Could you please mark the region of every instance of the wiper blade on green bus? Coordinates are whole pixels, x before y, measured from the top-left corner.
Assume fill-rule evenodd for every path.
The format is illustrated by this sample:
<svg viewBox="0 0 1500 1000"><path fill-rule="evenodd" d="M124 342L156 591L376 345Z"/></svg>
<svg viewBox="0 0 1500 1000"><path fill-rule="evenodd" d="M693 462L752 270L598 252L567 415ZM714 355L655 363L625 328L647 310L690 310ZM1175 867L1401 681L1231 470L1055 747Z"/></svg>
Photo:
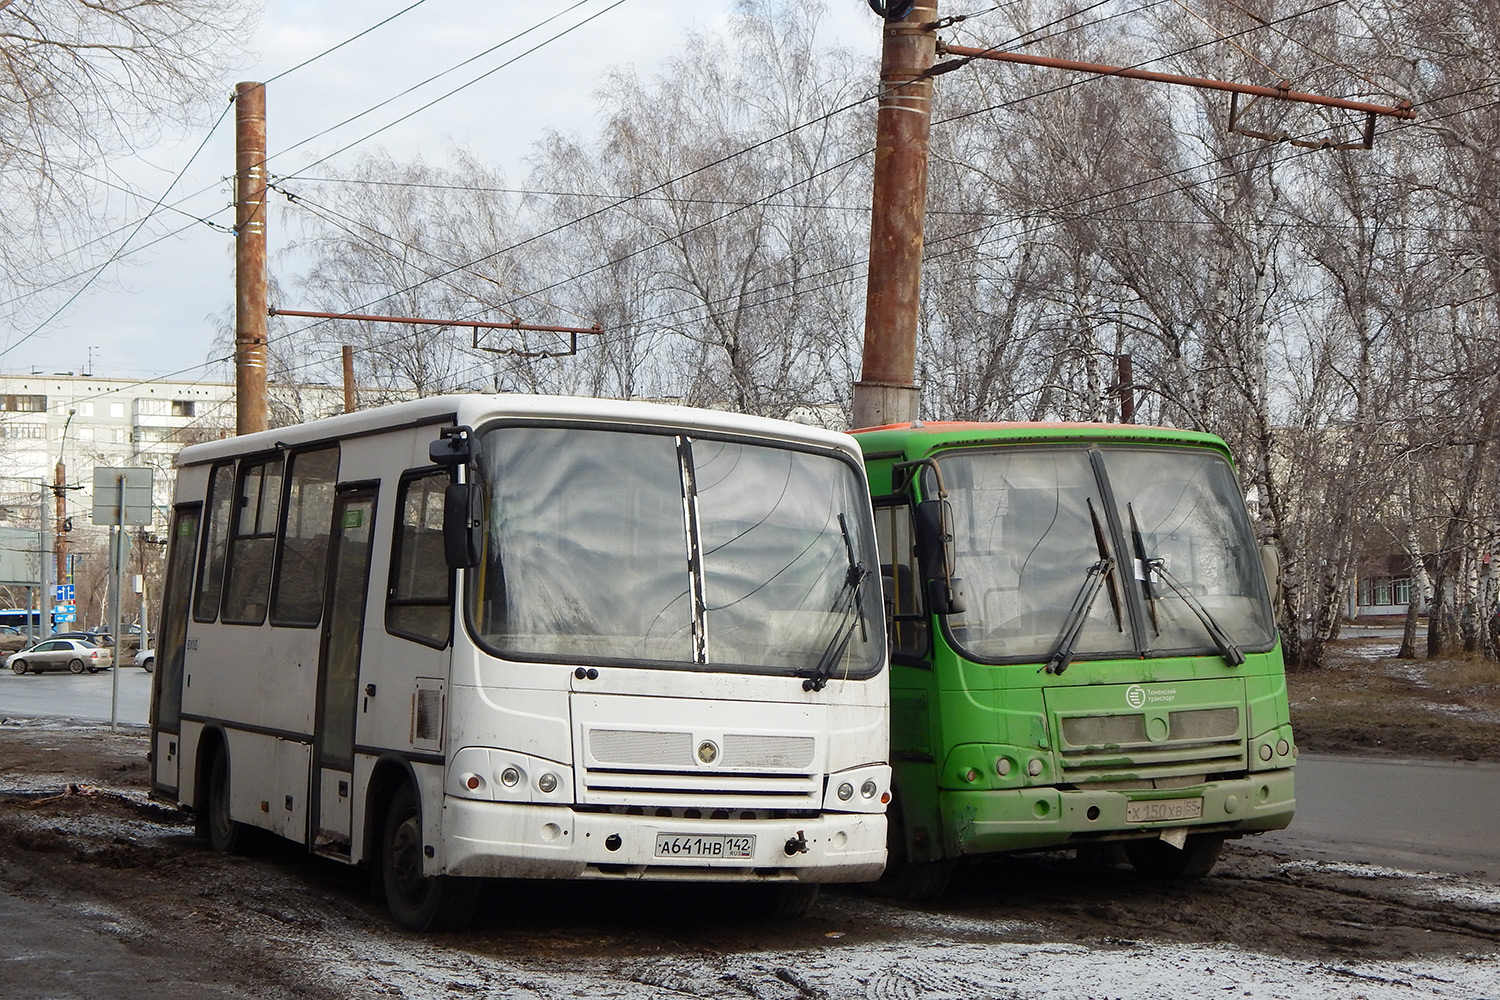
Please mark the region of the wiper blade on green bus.
<svg viewBox="0 0 1500 1000"><path fill-rule="evenodd" d="M1052 654L1043 669L1050 674L1060 675L1070 665L1079 635L1100 589L1107 579L1110 586L1110 596L1117 629L1123 630L1120 599L1113 576L1116 561L1109 555L1104 533L1091 499L1087 501L1100 559L1089 566L1084 583L1074 601Z"/></svg>
<svg viewBox="0 0 1500 1000"><path fill-rule="evenodd" d="M1245 662L1245 656L1209 611L1170 573L1166 570L1162 559L1152 559L1148 565L1148 572L1156 572L1163 581L1193 612L1203 625L1223 657L1230 666L1237 666Z"/></svg>

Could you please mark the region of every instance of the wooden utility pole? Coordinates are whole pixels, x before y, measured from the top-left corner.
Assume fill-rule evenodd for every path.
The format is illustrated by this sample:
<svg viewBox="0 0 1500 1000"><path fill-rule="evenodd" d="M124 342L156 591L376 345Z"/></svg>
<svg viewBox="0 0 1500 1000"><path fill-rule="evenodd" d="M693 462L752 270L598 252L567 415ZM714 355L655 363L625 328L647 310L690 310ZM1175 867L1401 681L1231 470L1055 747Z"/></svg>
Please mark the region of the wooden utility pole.
<svg viewBox="0 0 1500 1000"><path fill-rule="evenodd" d="M872 201L872 217L862 374L853 389L853 423L857 428L917 419L919 392L915 382L915 360L933 81L927 74L935 62L937 0L917 0L903 19L885 22Z"/></svg>
<svg viewBox="0 0 1500 1000"><path fill-rule="evenodd" d="M344 413L353 413L356 408L356 397L354 371L354 348L350 345L343 345L342 350Z"/></svg>
<svg viewBox="0 0 1500 1000"><path fill-rule="evenodd" d="M237 434L246 434L264 430L269 426L266 386L267 344L266 155L266 105L264 84L244 81L236 85L236 371Z"/></svg>

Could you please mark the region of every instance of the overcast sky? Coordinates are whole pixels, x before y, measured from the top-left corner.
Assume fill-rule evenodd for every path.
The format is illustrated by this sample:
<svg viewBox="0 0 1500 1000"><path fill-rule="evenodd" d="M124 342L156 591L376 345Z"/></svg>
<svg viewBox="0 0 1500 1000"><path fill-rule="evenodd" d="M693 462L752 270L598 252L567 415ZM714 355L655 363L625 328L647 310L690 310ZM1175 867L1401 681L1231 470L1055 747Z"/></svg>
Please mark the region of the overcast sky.
<svg viewBox="0 0 1500 1000"><path fill-rule="evenodd" d="M272 174L285 176L386 126L390 127L310 171L320 175L352 163L362 150L381 146L398 160L420 154L436 163L453 144L465 146L521 182L524 153L550 127L587 135L595 127L594 91L605 68L629 63L647 76L694 31L723 31L734 0L426 0L388 24L297 70L298 64L411 6L416 0L269 0L241 73L224 83L225 102L236 80L267 81L267 128ZM110 201L117 227L133 226L190 161L162 210L130 243L135 250L110 267L61 315L0 357L3 372L85 372L114 377L203 376L218 320L233 303L233 236L193 221L193 216L232 226L233 111L209 134L209 124L111 168L140 192L144 201L117 194ZM822 34L827 42L878 57L880 22L863 0L827 0ZM340 128L320 133L528 29L526 35ZM50 313L75 292L81 282L53 291L38 305ZM286 239L275 206L269 237L272 260ZM486 78L425 110L416 109L487 72ZM4 340L11 345L31 330L23 326ZM128 229L105 244L114 250Z"/></svg>

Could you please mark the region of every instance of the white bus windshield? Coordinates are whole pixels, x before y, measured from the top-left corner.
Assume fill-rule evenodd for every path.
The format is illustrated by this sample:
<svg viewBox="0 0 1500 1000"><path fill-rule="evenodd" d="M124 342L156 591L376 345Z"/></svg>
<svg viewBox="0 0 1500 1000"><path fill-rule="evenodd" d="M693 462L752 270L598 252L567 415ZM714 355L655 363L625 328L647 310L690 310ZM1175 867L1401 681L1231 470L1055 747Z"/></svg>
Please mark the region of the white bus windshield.
<svg viewBox="0 0 1500 1000"><path fill-rule="evenodd" d="M1102 447L1096 449L1066 448L952 452L937 459L954 514L956 576L963 578L969 599L968 611L949 620L952 638L975 659L1038 662L1053 654L1073 615L1081 625L1067 652L1082 658L1172 654L1270 648L1276 633L1253 533L1230 466L1221 456L1205 450ZM1105 575L1090 601L1079 601L1092 572Z"/></svg>
<svg viewBox="0 0 1500 1000"><path fill-rule="evenodd" d="M476 472L486 491L488 529L483 564L469 576L470 619L482 645L507 658L600 661L793 674L820 671L833 678L870 676L879 669L884 654L878 578L867 572L875 563L873 542L864 519L863 475L851 464L831 455L734 441L610 430L509 426L484 431Z"/></svg>

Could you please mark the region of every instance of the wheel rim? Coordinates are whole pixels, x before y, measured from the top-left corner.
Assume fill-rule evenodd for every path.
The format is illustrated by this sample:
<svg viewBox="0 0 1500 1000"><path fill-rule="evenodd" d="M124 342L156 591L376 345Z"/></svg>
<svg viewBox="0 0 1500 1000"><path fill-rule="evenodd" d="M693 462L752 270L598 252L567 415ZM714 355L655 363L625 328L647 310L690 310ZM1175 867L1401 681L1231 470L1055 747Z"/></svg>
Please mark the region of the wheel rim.
<svg viewBox="0 0 1500 1000"><path fill-rule="evenodd" d="M79 674L83 672L85 668L84 664L80 659L75 659L70 661L69 668L72 673Z"/></svg>
<svg viewBox="0 0 1500 1000"><path fill-rule="evenodd" d="M23 661L15 661L12 665L13 672L17 674L24 674L27 670L27 664Z"/></svg>

